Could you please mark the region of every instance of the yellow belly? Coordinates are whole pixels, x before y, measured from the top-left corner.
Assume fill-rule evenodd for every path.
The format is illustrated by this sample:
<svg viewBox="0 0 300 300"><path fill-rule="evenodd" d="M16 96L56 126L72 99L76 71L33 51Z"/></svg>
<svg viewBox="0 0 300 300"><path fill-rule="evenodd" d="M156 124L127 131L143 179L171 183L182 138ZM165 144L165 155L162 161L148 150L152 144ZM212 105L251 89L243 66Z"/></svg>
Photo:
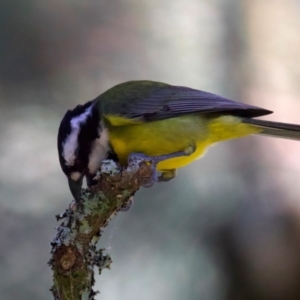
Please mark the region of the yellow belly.
<svg viewBox="0 0 300 300"><path fill-rule="evenodd" d="M155 156L183 151L191 147L195 147L195 151L189 156L183 156L166 160L159 163L157 167L159 171L171 170L179 168L187 165L204 154L207 147L217 142L240 137L259 132L260 130L251 125L241 123L239 117L227 116L223 116L216 118L208 118L201 115L196 114L192 115L185 115L175 118L151 122L141 123L124 120L121 123L119 117L107 116L110 142L119 159L121 164L126 165L128 157L130 153L137 152L143 153L149 156Z"/></svg>

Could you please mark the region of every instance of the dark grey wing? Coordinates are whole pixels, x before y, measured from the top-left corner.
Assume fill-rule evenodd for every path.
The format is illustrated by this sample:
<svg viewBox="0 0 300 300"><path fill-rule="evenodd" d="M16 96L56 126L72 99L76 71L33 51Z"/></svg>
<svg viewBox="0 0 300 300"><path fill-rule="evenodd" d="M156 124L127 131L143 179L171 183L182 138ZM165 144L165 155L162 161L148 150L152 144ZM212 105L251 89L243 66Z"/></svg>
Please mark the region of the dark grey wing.
<svg viewBox="0 0 300 300"><path fill-rule="evenodd" d="M170 118L185 114L202 113L214 113L223 112L227 114L231 114L242 117L256 117L272 113L271 111L261 108L237 102L221 97L217 95L185 87L175 86L152 82L145 81L124 83L124 87L127 83L126 93L124 88L122 93L114 93L114 96L109 98L118 98L118 101L111 100L106 102L106 113L110 113L126 117L132 119L138 119L142 121L152 121Z"/></svg>

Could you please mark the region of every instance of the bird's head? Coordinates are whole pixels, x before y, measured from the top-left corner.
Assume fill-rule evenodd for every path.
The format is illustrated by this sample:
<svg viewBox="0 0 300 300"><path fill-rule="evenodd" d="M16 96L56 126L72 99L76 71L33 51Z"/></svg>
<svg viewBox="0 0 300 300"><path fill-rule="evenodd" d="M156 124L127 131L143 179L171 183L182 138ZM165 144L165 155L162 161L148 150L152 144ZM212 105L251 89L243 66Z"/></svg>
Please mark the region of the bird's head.
<svg viewBox="0 0 300 300"><path fill-rule="evenodd" d="M103 159L105 159L109 150L108 134L101 121L99 110L94 101L90 101L83 105L79 105L72 110L68 110L63 118L59 127L57 143L58 141L58 154L61 167L68 179L70 189L72 194L76 201L80 201L82 183L84 175L88 175L95 174L99 167Z"/></svg>

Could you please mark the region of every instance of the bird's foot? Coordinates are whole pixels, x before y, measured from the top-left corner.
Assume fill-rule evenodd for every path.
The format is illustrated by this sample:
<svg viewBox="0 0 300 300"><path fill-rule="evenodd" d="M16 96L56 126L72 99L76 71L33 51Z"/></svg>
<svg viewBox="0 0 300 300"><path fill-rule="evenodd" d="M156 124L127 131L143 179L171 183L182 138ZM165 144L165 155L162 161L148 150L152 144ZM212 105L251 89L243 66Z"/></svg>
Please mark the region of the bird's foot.
<svg viewBox="0 0 300 300"><path fill-rule="evenodd" d="M169 159L176 158L184 156L188 156L192 154L195 150L195 147L189 146L191 147L189 147L183 151L176 152L168 154L156 156L149 156L142 153L132 153L129 155L128 162L139 159L145 161L149 163L151 167L152 175L150 179L142 186L146 187L150 187L154 184L158 182L164 182L168 181L172 179L176 176L176 171L175 169L171 170L162 171L162 173L159 177L159 173L157 170L157 165L161 162Z"/></svg>
<svg viewBox="0 0 300 300"><path fill-rule="evenodd" d="M142 153L131 153L128 158L128 162L136 160L142 160L150 164L151 170L151 178L144 183L143 186L148 188L149 187L153 186L154 183L158 182L158 172L156 169L156 167L158 163L156 160L157 157L154 157L148 156Z"/></svg>

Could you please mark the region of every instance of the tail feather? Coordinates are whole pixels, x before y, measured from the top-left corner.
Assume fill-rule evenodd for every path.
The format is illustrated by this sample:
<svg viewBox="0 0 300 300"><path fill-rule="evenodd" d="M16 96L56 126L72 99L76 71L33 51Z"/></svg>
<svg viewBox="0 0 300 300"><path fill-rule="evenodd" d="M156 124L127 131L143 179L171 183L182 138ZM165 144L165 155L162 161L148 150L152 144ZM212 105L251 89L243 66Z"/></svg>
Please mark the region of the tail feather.
<svg viewBox="0 0 300 300"><path fill-rule="evenodd" d="M241 120L243 121L241 122L253 125L263 130L258 134L260 134L265 135L282 138L297 140L300 140L300 125L284 123L269 121L254 119L246 118Z"/></svg>

